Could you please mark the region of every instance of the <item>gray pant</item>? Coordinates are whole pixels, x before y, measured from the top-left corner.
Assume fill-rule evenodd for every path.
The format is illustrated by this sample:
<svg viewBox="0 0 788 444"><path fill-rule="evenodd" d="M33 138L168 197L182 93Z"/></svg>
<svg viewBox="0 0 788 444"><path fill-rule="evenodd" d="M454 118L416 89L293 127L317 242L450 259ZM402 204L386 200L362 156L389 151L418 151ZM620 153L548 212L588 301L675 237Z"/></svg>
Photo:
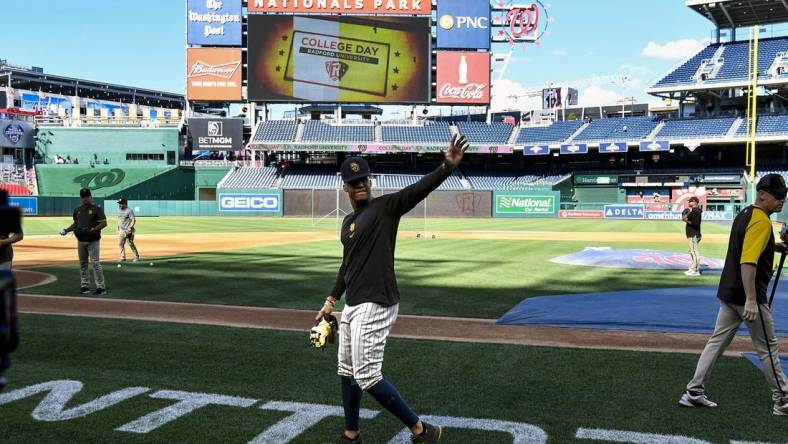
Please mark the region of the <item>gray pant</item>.
<svg viewBox="0 0 788 444"><path fill-rule="evenodd" d="M788 401L788 383L786 377L781 368L779 357L779 345L774 326L772 315L767 304L760 304L758 318L753 322L746 322L753 345L759 356L764 375L771 389L773 402ZM687 385L687 389L696 392L704 392L704 382L712 370L715 363L732 341L743 320L744 306L721 303L717 318L714 332L707 342L698 362L694 377Z"/></svg>
<svg viewBox="0 0 788 444"><path fill-rule="evenodd" d="M693 236L688 238L689 250L692 263L689 269L690 270L695 272L699 272L700 262L699 250L700 236Z"/></svg>
<svg viewBox="0 0 788 444"><path fill-rule="evenodd" d="M345 306L342 312L339 331L338 364L338 376L353 377L362 390L366 390L382 380L382 369L384 353L387 337L397 318L398 310L398 304L390 307L386 307L375 303L363 303L355 306Z"/></svg>
<svg viewBox="0 0 788 444"><path fill-rule="evenodd" d="M89 273L88 268L89 262L92 265L96 288L105 288L105 281L102 267L100 261L100 241L86 242L78 241L78 254L80 265L81 287L89 287Z"/></svg>
<svg viewBox="0 0 788 444"><path fill-rule="evenodd" d="M139 259L139 255L138 251L134 242L135 232L133 231L127 235L125 232L121 231L119 235L119 240L120 260L126 260L125 245L128 239L129 246L134 256L134 258Z"/></svg>

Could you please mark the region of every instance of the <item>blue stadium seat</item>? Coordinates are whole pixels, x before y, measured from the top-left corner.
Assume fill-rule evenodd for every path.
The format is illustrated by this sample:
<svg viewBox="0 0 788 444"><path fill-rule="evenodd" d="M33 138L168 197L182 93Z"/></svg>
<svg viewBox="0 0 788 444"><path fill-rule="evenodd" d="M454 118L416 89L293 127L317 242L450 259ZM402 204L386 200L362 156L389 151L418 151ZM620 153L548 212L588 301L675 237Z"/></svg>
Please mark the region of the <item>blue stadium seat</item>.
<svg viewBox="0 0 788 444"><path fill-rule="evenodd" d="M460 133L465 135L470 143L475 144L488 144L492 145L505 144L511 135L513 127L510 123L496 122L489 125L483 122L458 122L457 126Z"/></svg>
<svg viewBox="0 0 788 444"><path fill-rule="evenodd" d="M582 126L583 122L578 119L573 121L564 121L556 122L549 126L545 127L530 127L522 128L518 137L516 143L520 145L563 142Z"/></svg>
<svg viewBox="0 0 788 444"><path fill-rule="evenodd" d="M758 118L756 129L758 135L773 135L788 134L788 115L763 115ZM747 136L747 126L745 121L737 130L736 135L742 137Z"/></svg>
<svg viewBox="0 0 788 444"><path fill-rule="evenodd" d="M275 179L277 170L273 167L258 168L250 167L243 167L234 170L225 178L220 188L224 189L253 188L266 188L271 187Z"/></svg>
<svg viewBox="0 0 788 444"><path fill-rule="evenodd" d="M733 124L736 118L710 118L708 119L691 119L671 120L665 121L665 125L658 133L655 138L660 139L685 139L715 137L724 137Z"/></svg>
<svg viewBox="0 0 788 444"><path fill-rule="evenodd" d="M405 143L421 144L428 143L436 143L445 144L451 139L451 132L447 123L443 122L425 122L424 126L404 125L382 125L382 138L383 142Z"/></svg>
<svg viewBox="0 0 788 444"><path fill-rule="evenodd" d="M270 121L262 122L258 127L253 139L254 142L293 142L297 125L296 121L288 120L286 121Z"/></svg>
<svg viewBox="0 0 788 444"><path fill-rule="evenodd" d="M613 141L640 140L646 137L658 124L658 118L649 116L641 116L642 117L607 118L594 120L581 132L574 139L575 142L594 141Z"/></svg>
<svg viewBox="0 0 788 444"><path fill-rule="evenodd" d="M347 124L339 125L333 125L315 120L308 120L302 138L302 142L341 143L371 143L375 141L374 126L370 124L366 125L351 125Z"/></svg>

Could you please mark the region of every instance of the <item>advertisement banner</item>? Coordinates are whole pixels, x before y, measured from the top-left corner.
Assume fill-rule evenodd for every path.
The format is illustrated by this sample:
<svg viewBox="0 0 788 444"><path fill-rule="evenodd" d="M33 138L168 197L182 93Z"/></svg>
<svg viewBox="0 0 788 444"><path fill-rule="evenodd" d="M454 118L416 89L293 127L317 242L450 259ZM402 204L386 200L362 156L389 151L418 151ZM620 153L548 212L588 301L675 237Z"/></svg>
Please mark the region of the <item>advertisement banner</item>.
<svg viewBox="0 0 788 444"><path fill-rule="evenodd" d="M217 207L219 215L269 216L281 216L283 213L283 198L281 189L262 189L258 190L235 190L231 193L223 192L228 190L221 190L217 197Z"/></svg>
<svg viewBox="0 0 788 444"><path fill-rule="evenodd" d="M242 9L241 0L188 0L187 9L187 44L192 45L238 46L242 45Z"/></svg>
<svg viewBox="0 0 788 444"><path fill-rule="evenodd" d="M24 121L12 119L0 119L0 147L17 148L35 148L34 131L33 123Z"/></svg>
<svg viewBox="0 0 788 444"><path fill-rule="evenodd" d="M219 151L237 151L241 149L243 145L243 119L224 118L206 119L192 118L188 120L188 133L192 140L192 149L198 151L202 150Z"/></svg>
<svg viewBox="0 0 788 444"><path fill-rule="evenodd" d="M218 48L187 48L187 100L221 101L240 101L242 97L241 89L242 83L242 49Z"/></svg>
<svg viewBox="0 0 788 444"><path fill-rule="evenodd" d="M604 205L604 217L607 219L644 219L644 205L624 204L620 204L618 205Z"/></svg>
<svg viewBox="0 0 788 444"><path fill-rule="evenodd" d="M462 49L490 49L490 4L488 0L440 0L437 5L437 48Z"/></svg>
<svg viewBox="0 0 788 444"><path fill-rule="evenodd" d="M249 0L247 10L251 13L309 13L352 14L363 15L368 14L431 15L431 0L345 0L341 1L333 0Z"/></svg>
<svg viewBox="0 0 788 444"><path fill-rule="evenodd" d="M739 188L707 188L707 197L710 199L731 199L740 200L744 198L744 190Z"/></svg>
<svg viewBox="0 0 788 444"><path fill-rule="evenodd" d="M639 152L662 152L670 150L670 141L641 141L639 144Z"/></svg>
<svg viewBox="0 0 788 444"><path fill-rule="evenodd" d="M599 144L599 153L624 153L628 151L628 146L626 142L603 142Z"/></svg>
<svg viewBox="0 0 788 444"><path fill-rule="evenodd" d="M734 218L734 211L703 211L702 216L703 220L716 221L732 221Z"/></svg>
<svg viewBox="0 0 788 444"><path fill-rule="evenodd" d="M437 52L437 82L436 86L437 96L437 103L474 104L490 104L490 54L485 52Z"/></svg>
<svg viewBox="0 0 788 444"><path fill-rule="evenodd" d="M21 207L23 210L23 214L27 216L33 216L38 215L37 197L9 197L9 206L16 207Z"/></svg>
<svg viewBox="0 0 788 444"><path fill-rule="evenodd" d="M687 208L689 200L693 196L698 198L702 208L705 207L708 195L705 187L701 186L702 187L676 188L672 190L672 211L676 211L680 212Z"/></svg>
<svg viewBox="0 0 788 444"><path fill-rule="evenodd" d="M601 210L560 210L559 213L559 218L566 219L600 219L604 218L604 212Z"/></svg>
<svg viewBox="0 0 788 444"><path fill-rule="evenodd" d="M558 214L559 192L538 192L516 191L494 191L493 202L493 217L507 218L526 217L556 217Z"/></svg>
<svg viewBox="0 0 788 444"><path fill-rule="evenodd" d="M525 156L550 155L550 147L547 145L534 145L532 146L523 146L522 149Z"/></svg>
<svg viewBox="0 0 788 444"><path fill-rule="evenodd" d="M257 149L269 151L292 151L337 152L382 153L439 153L446 150L446 145L421 145L379 144L299 144L255 143L250 145ZM476 146L472 145L465 151L469 153L486 154L512 154L514 151L514 147L509 145L487 146Z"/></svg>
<svg viewBox="0 0 788 444"><path fill-rule="evenodd" d="M613 176L607 175L603 176L591 175L574 175L574 181L575 185L604 185L617 184L618 180L618 176Z"/></svg>
<svg viewBox="0 0 788 444"><path fill-rule="evenodd" d="M21 108L25 110L34 111L46 114L58 114L62 109L67 115L71 115L73 106L71 100L65 96L40 92L25 91L17 90L19 96L21 101Z"/></svg>
<svg viewBox="0 0 788 444"><path fill-rule="evenodd" d="M315 17L250 15L248 29L248 90L250 100L273 102L277 101L298 102L428 103L430 99L430 19L410 17Z"/></svg>
<svg viewBox="0 0 788 444"><path fill-rule="evenodd" d="M580 143L578 144L562 144L560 147L560 155L583 154L588 154L588 145L584 143Z"/></svg>
<svg viewBox="0 0 788 444"><path fill-rule="evenodd" d="M645 211L645 219L650 220L682 220L682 212L666 211Z"/></svg>

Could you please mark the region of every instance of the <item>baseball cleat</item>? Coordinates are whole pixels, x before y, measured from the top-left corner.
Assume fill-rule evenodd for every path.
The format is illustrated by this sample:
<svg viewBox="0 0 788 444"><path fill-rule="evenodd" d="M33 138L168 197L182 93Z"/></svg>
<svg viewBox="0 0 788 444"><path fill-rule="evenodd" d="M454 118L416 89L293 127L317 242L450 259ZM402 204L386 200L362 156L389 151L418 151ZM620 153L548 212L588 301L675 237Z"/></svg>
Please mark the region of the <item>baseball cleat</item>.
<svg viewBox="0 0 788 444"><path fill-rule="evenodd" d="M679 402L680 405L688 407L709 407L713 408L718 406L718 404L708 399L704 393L694 395L688 391L685 391L682 396Z"/></svg>
<svg viewBox="0 0 788 444"><path fill-rule="evenodd" d="M106 294L106 290L103 288L96 288L96 290L92 293L95 295L102 295Z"/></svg>
<svg viewBox="0 0 788 444"><path fill-rule="evenodd" d="M341 436L333 443L336 444L363 444L363 441L360 435L357 435L355 439L351 439L343 432Z"/></svg>
<svg viewBox="0 0 788 444"><path fill-rule="evenodd" d="M773 409L773 415L778 416L788 416L788 401L784 401L786 402L779 402L774 404Z"/></svg>
<svg viewBox="0 0 788 444"><path fill-rule="evenodd" d="M139 257L136 257L132 259L132 262L137 262L139 261Z"/></svg>
<svg viewBox="0 0 788 444"><path fill-rule="evenodd" d="M422 421L423 428L424 428L423 432L419 435L413 435L411 438L412 443L417 444L432 444L436 443L440 440L442 433L442 428L439 426L434 426L426 422Z"/></svg>
<svg viewBox="0 0 788 444"><path fill-rule="evenodd" d="M86 286L82 286L80 289L80 293L83 294L89 294L90 292L90 288Z"/></svg>

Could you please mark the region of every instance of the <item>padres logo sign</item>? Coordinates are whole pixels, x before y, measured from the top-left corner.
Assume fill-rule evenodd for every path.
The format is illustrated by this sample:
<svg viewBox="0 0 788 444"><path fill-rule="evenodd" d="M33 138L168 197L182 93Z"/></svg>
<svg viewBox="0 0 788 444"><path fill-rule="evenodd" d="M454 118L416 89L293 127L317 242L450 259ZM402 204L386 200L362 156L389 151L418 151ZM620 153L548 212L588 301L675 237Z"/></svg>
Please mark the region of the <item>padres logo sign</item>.
<svg viewBox="0 0 788 444"><path fill-rule="evenodd" d="M115 186L122 182L125 177L125 172L120 169L112 169L109 171L83 174L74 178L73 182L80 184L80 188L87 188L93 190Z"/></svg>

